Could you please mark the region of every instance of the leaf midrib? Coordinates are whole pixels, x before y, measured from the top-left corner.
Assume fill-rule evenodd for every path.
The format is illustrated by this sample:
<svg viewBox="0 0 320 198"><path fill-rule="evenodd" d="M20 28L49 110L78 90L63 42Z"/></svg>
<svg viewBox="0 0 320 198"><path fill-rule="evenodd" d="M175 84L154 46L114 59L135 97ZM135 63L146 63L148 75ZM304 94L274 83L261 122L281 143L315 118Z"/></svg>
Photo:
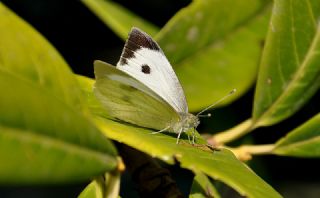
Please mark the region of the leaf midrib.
<svg viewBox="0 0 320 198"><path fill-rule="evenodd" d="M64 141L61 139L31 131L31 130L10 127L2 125L0 127L2 129L7 129L11 131L8 133L10 137L14 137L20 142L25 142L30 143L35 142L40 145L46 144L47 145L60 145L59 148L67 148L62 150L71 151L77 150L81 152L87 153L90 155L94 155L104 159L109 162L111 161L115 161L114 156L111 155L97 150L94 150L89 147L84 147L80 145L72 143L73 142ZM2 135L5 135L6 131L7 130L1 130Z"/></svg>

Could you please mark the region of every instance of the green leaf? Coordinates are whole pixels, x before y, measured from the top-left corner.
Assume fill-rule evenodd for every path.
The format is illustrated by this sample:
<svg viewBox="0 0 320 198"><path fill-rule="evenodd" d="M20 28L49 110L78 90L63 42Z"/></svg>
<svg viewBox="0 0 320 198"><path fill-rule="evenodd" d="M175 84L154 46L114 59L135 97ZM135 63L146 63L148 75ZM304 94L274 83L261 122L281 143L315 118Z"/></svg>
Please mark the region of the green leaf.
<svg viewBox="0 0 320 198"><path fill-rule="evenodd" d="M273 152L279 155L291 156L302 157L320 157L320 113L319 113L308 121L299 127L295 129L277 142L276 146Z"/></svg>
<svg viewBox="0 0 320 198"><path fill-rule="evenodd" d="M114 170L117 166L116 151L110 141L96 128L83 111L86 107L82 101L83 95L74 76L57 52L32 28L16 16L0 3L0 24L1 30L0 35L0 90L1 94L0 107L0 160L0 184L41 184L83 181L110 170Z"/></svg>
<svg viewBox="0 0 320 198"><path fill-rule="evenodd" d="M79 198L105 198L103 197L104 189L104 181L103 177L98 177L89 184L87 186L80 194L78 197Z"/></svg>
<svg viewBox="0 0 320 198"><path fill-rule="evenodd" d="M142 29L146 32L151 35L155 35L159 31L157 27L143 19L127 9L118 4L108 0L82 0L83 3L96 15L110 28L121 38L124 40L127 38L128 33L133 26L138 27Z"/></svg>
<svg viewBox="0 0 320 198"><path fill-rule="evenodd" d="M1 185L7 185L46 184L52 184L85 181L106 171L115 169L117 162L114 157L96 149L66 141L57 138L35 133L34 131L17 129L0 126L0 154L2 161L0 165L0 181Z"/></svg>
<svg viewBox="0 0 320 198"><path fill-rule="evenodd" d="M277 123L290 116L302 107L316 91L320 85L320 27L319 23L320 13L320 0L306 0L304 1L290 0L285 1L281 0L275 0L269 30L260 68L256 90L254 103L253 118L256 126L265 126Z"/></svg>
<svg viewBox="0 0 320 198"><path fill-rule="evenodd" d="M110 138L128 145L171 164L176 160L180 162L181 167L189 169L195 172L200 171L231 186L241 194L250 197L257 197L261 198L266 197L281 197L281 196L244 164L238 160L236 158L229 150L224 149L217 151L205 145L197 144L193 146L188 141L188 139L184 133L181 139L180 144L176 144L176 134L167 133L165 134L151 134L153 131L147 129L136 127L107 119L103 117L103 109L98 110L99 103L95 98L92 92L92 90L87 88L92 86L94 81L87 78L79 77L80 84L87 96L89 105L93 107L91 112L97 115L95 120L97 125L104 134Z"/></svg>
<svg viewBox="0 0 320 198"><path fill-rule="evenodd" d="M67 105L53 95L49 91L34 83L22 79L18 76L0 70L0 92L5 94L1 95L0 110L0 158L4 160L0 164L0 183L5 184L26 184L35 183L39 184L78 181L84 180L109 170L115 169L117 162L115 157L116 152L111 144L92 124L88 119L77 111Z"/></svg>
<svg viewBox="0 0 320 198"><path fill-rule="evenodd" d="M64 101L71 106L80 109L84 108L83 103L81 100L81 92L73 75L67 64L46 39L41 36L38 32L8 9L0 1L0 70L10 71L24 79L32 81L49 90L57 97Z"/></svg>
<svg viewBox="0 0 320 198"><path fill-rule="evenodd" d="M220 198L220 196L218 192L214 186L210 181L208 177L204 174L200 172L197 172L194 179L189 197L190 198Z"/></svg>
<svg viewBox="0 0 320 198"><path fill-rule="evenodd" d="M183 86L188 102L190 111L196 111L205 107L224 96L230 91L235 88L239 91L221 104L225 104L239 97L249 89L254 83L261 50L261 43L265 37L270 10L265 1L249 0L227 0L223 1L213 0L195 0L187 7L178 12L166 25L159 33L156 38L172 64Z"/></svg>

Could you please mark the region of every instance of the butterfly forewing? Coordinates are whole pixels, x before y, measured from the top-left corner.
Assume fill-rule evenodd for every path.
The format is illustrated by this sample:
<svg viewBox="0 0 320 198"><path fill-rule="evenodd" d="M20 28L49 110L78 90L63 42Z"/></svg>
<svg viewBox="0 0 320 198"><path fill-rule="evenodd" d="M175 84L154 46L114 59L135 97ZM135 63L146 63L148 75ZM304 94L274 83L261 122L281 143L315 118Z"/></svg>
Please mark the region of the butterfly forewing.
<svg viewBox="0 0 320 198"><path fill-rule="evenodd" d="M136 79L108 64L101 61L95 61L94 66L96 81L94 85L94 93L111 117L144 127L156 129L160 130L165 128L170 125L179 121L179 114L165 101L154 92Z"/></svg>
<svg viewBox="0 0 320 198"><path fill-rule="evenodd" d="M137 28L133 28L130 32L121 56L120 60L117 65L117 68L125 72L139 81L147 87L153 91L168 103L174 108L176 112L188 113L188 109L186 101L183 90L178 79L173 70L172 67L157 43L148 35Z"/></svg>

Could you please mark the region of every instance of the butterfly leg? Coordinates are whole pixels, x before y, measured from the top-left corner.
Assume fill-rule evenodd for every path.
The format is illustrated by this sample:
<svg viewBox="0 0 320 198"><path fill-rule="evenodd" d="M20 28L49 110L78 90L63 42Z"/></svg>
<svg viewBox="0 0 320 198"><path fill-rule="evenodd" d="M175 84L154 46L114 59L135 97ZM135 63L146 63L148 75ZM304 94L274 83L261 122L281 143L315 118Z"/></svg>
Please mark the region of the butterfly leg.
<svg viewBox="0 0 320 198"><path fill-rule="evenodd" d="M182 129L181 129L178 134L176 144L180 143L179 142L180 136L182 132Z"/></svg>
<svg viewBox="0 0 320 198"><path fill-rule="evenodd" d="M192 145L196 144L195 143L195 129L193 127L192 136Z"/></svg>
<svg viewBox="0 0 320 198"><path fill-rule="evenodd" d="M191 144L191 141L189 133L187 133L189 144Z"/></svg>
<svg viewBox="0 0 320 198"><path fill-rule="evenodd" d="M155 134L160 133L169 129L171 127L169 126L159 131L153 132L150 134Z"/></svg>

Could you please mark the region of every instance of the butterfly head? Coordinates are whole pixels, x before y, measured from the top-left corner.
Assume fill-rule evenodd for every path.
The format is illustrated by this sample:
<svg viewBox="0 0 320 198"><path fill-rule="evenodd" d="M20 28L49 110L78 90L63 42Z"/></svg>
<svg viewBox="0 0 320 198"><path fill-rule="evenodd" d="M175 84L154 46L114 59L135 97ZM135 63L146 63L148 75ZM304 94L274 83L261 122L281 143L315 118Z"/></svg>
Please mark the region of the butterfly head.
<svg viewBox="0 0 320 198"><path fill-rule="evenodd" d="M200 123L200 121L198 117L192 114L188 113L186 117L186 126L188 129L193 128L197 128L197 127Z"/></svg>

